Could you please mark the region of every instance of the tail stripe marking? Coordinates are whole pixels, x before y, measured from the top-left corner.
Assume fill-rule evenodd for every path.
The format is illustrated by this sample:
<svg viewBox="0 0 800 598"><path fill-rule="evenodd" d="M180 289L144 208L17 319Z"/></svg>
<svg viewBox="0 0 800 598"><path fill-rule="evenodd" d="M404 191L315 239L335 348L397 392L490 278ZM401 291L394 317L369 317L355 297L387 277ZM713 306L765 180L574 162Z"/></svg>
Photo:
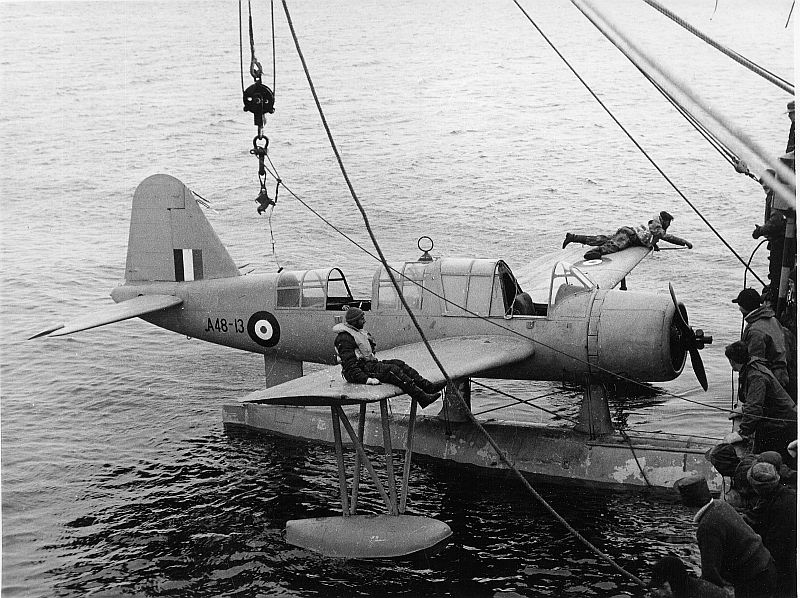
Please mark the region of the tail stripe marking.
<svg viewBox="0 0 800 598"><path fill-rule="evenodd" d="M175 275L176 282L199 280L203 278L203 269L202 250L198 249L179 249L175 248L173 252Z"/></svg>

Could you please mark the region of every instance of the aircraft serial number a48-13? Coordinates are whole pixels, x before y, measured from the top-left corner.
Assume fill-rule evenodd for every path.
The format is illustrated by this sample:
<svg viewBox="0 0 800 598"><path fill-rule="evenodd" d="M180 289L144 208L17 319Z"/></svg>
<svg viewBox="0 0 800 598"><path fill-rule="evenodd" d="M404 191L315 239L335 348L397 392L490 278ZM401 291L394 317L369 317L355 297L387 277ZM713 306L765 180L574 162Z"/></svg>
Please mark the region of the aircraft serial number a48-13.
<svg viewBox="0 0 800 598"><path fill-rule="evenodd" d="M404 515L416 402L412 400L410 413L401 418L387 415L386 400L403 392L389 383L373 386L346 383L341 377L333 349L333 326L344 321L344 310L355 305L368 313L368 328L379 341L379 359L403 359L434 383L445 380L403 307L388 273L381 266L373 277L371 297L353 297L343 272L336 267L243 276L205 217L192 191L172 176L153 175L141 183L134 194L124 283L110 293L116 304L33 335L56 337L135 317L183 335L264 355L267 387L226 408L226 423L335 443L339 460L343 517L297 521L287 523L287 541L337 556L399 556L438 545L450 535L449 527L433 519ZM392 264L404 296L447 374L468 401L470 377L589 382L589 386L617 376L645 382L671 381L681 373L688 352L701 385L707 386L698 350L711 340L688 326L684 307L671 295L625 291L625 277L651 250L638 246L594 260L583 260L580 246L563 250L555 262L534 264L525 271L524 287L502 259L430 258L427 252L417 261ZM615 464L593 478L592 467L603 469L601 442L592 447L587 443L610 432L604 395L593 407L591 396L579 451L568 436L553 436L538 455L527 454L520 428L512 432L516 460L546 462L548 450L558 465L537 473L610 484L634 473L620 474ZM388 491L382 486L363 447L382 443L390 457L392 440L405 437L406 461L399 499L392 468L388 466ZM665 450L650 457L650 483L666 485L689 473L685 454L674 455L677 467ZM387 516L355 515L361 468L366 468L387 506ZM427 434L420 452L464 462L452 435L438 441L421 418L415 434ZM356 471L350 491L345 482L340 422L356 449ZM379 404L381 417L367 424L366 405ZM343 407L358 410L358 430L354 430ZM329 365L303 376L303 361ZM325 425L320 425L320 407L330 407ZM294 409L290 419L275 416L281 410ZM390 544L370 540L392 537ZM534 440L549 432L534 431ZM586 455L595 448L594 462Z"/></svg>

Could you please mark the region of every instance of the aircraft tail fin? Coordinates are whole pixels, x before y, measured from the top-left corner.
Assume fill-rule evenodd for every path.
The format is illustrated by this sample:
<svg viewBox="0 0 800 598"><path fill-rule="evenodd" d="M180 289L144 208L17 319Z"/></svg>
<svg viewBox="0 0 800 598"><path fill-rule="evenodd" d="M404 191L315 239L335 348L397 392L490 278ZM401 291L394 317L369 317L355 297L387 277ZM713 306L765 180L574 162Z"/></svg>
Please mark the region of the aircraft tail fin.
<svg viewBox="0 0 800 598"><path fill-rule="evenodd" d="M158 174L146 178L137 188L133 197L125 278L126 282L183 281L232 277L241 275L237 267L198 205L196 197L184 184L175 178L164 174Z"/></svg>

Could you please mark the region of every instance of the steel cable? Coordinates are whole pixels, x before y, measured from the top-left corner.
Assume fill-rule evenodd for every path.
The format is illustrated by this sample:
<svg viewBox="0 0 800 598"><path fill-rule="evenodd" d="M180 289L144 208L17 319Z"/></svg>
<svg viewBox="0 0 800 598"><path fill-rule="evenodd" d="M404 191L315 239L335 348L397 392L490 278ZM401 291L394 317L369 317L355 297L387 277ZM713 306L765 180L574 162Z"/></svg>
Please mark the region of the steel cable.
<svg viewBox="0 0 800 598"><path fill-rule="evenodd" d="M430 345L420 325L402 294L401 289L389 266L371 227L368 217L350 181L326 120L315 89L292 22L286 0L282 0L283 6L295 45L325 130L341 171L352 197L358 208L376 251L394 286L399 298L432 358L448 382L452 385L452 381ZM458 390L455 393L470 421L482 434L495 451L500 461L509 468L529 492L576 538L599 557L605 561L629 579L644 587L643 581L623 568L607 555L595 547L576 530L559 514L544 499L530 484L521 473L508 459L501 448L474 416Z"/></svg>

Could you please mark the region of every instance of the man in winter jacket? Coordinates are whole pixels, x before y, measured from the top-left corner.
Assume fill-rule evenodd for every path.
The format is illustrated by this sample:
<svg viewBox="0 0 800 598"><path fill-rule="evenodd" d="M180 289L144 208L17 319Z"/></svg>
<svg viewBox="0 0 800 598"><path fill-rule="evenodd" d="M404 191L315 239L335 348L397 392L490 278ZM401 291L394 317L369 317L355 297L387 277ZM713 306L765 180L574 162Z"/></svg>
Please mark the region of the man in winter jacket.
<svg viewBox="0 0 800 598"><path fill-rule="evenodd" d="M562 248L573 242L596 247L585 253L584 258L588 260L593 259L599 259L604 255L617 252L632 246L641 246L658 250L657 243L661 240L692 249L692 243L666 232L673 219L672 215L665 211L661 211L648 221L647 225L639 225L635 227L624 226L620 228L612 235L583 235L567 233L563 243Z"/></svg>
<svg viewBox="0 0 800 598"><path fill-rule="evenodd" d="M440 397L443 386L429 381L420 375L416 370L400 360L378 360L375 356L375 342L370 334L363 329L365 324L365 314L360 308L350 307L345 314L345 323L336 324L333 329L337 334L334 344L337 356L342 366L343 377L350 383L377 385L383 382L399 386L406 394L416 399L421 407L425 408Z"/></svg>
<svg viewBox="0 0 800 598"><path fill-rule="evenodd" d="M696 534L701 556L702 578L719 586L730 584L734 586L736 598L772 598L776 585L776 568L773 558L764 546L760 537L748 525L739 513L727 503L718 499L714 499L700 508L693 520L697 525Z"/></svg>
<svg viewBox="0 0 800 598"><path fill-rule="evenodd" d="M742 406L742 415L738 430L727 435L723 441L732 444L746 440L753 440L753 453L761 453L767 451L776 451L790 467L796 467L796 462L787 451L788 444L797 438L797 413L795 404L762 359L750 356L746 344L742 341L737 341L725 347L725 354L734 370L739 372L739 402Z"/></svg>
<svg viewBox="0 0 800 598"><path fill-rule="evenodd" d="M768 241L769 260L769 284L765 289L767 299L774 307L777 302L784 250L787 215L790 206L783 205L783 201L776 197L775 193L769 186L767 181L763 176L760 181L766 194L764 224L760 226L756 225L751 237L755 238L766 237ZM773 177L777 176L775 171L770 169L765 170Z"/></svg>
<svg viewBox="0 0 800 598"><path fill-rule="evenodd" d="M746 288L731 302L739 304L739 309L747 323L742 335L742 341L747 345L749 356L758 358L766 361L768 366L785 390L791 394L793 387L787 367L787 352L783 327L779 323L773 310L767 305L761 305L761 297L755 289Z"/></svg>
<svg viewBox="0 0 800 598"><path fill-rule="evenodd" d="M776 594L779 598L796 597L797 527L797 500L796 491L783 485L779 474L773 464L768 462L755 462L748 472L748 480L757 497L757 501L752 509L744 513L744 519L762 539L764 545L772 555L776 565L778 576L778 590Z"/></svg>

